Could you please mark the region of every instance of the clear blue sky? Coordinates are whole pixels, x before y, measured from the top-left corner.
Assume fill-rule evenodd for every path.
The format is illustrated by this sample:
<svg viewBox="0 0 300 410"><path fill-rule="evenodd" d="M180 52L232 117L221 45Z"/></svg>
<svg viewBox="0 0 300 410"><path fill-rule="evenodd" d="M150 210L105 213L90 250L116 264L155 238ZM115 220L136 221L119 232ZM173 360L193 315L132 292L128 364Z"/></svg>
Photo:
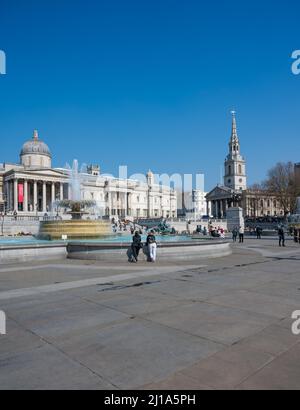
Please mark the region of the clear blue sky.
<svg viewBox="0 0 300 410"><path fill-rule="evenodd" d="M32 136L32 130L36 128L52 150L55 166L61 166L75 158L80 162L99 163L103 171L115 173L119 164L128 164L130 173L147 171L149 167L157 173L189 173L204 172L206 176L206 190L212 188L220 180L220 168L226 157L231 124L230 109L236 108L242 151L246 158L250 184L263 179L268 169L278 161L300 161L299 115L300 111L300 77L291 73L291 55L294 49L300 49L299 0L281 1L268 0L243 2L239 1L153 0L94 0L29 1L0 0L0 48L7 54L7 75L0 77L0 161L17 161L22 142Z"/></svg>

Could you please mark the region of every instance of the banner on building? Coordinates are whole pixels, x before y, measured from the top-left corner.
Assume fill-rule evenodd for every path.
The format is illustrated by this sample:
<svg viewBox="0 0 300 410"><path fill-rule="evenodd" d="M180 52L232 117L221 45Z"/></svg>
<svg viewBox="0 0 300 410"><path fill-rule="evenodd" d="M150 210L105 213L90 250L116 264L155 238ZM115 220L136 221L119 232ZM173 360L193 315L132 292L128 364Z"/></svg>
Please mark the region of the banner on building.
<svg viewBox="0 0 300 410"><path fill-rule="evenodd" d="M24 188L23 184L18 184L18 203L23 203L24 201Z"/></svg>

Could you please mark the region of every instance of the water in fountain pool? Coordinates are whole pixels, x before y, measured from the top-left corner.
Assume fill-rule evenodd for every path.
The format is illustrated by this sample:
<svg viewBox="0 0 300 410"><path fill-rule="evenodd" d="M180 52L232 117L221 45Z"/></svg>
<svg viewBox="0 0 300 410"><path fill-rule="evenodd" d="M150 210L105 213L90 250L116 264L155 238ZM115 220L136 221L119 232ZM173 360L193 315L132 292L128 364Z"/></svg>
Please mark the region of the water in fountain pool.
<svg viewBox="0 0 300 410"><path fill-rule="evenodd" d="M59 240L51 241L39 240L33 237L23 237L7 238L3 237L5 238L0 238L0 246L19 246L40 244L44 244L51 243L51 244L58 243L62 243L65 241ZM85 240L86 239L78 240L72 240L72 242L76 242L105 243L129 243L133 240L131 235L114 235L103 238L99 239L95 239ZM156 238L158 243L163 242L186 242L193 240L188 236L161 236L157 235ZM146 235L142 235L142 241L146 243Z"/></svg>

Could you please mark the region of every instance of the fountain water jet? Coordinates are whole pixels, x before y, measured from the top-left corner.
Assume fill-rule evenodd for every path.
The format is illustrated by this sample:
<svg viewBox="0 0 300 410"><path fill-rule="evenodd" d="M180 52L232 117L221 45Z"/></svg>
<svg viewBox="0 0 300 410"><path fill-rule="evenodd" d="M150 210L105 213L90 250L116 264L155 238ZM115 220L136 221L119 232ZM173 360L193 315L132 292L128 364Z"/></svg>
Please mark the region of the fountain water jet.
<svg viewBox="0 0 300 410"><path fill-rule="evenodd" d="M44 221L40 223L39 237L47 239L61 239L66 237L70 239L89 239L102 238L112 234L110 221L83 219L83 216L89 214L88 209L96 206L96 202L92 200L81 200L81 187L83 180L83 174L79 172L78 161L74 159L72 169L69 165L67 168L69 172L69 182L71 189L71 199L59 201L55 202L56 207L70 208L70 211L66 213L72 216L72 220L66 220Z"/></svg>

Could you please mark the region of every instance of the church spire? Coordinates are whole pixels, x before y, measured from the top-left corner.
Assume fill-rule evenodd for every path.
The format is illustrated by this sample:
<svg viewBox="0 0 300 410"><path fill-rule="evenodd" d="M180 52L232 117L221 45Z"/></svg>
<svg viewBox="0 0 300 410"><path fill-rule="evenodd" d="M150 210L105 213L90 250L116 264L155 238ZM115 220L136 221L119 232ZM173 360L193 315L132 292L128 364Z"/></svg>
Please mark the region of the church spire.
<svg viewBox="0 0 300 410"><path fill-rule="evenodd" d="M237 130L236 115L236 111L233 111L231 112L232 116L232 128L230 141L229 146L229 153L232 157L233 156L239 155L240 151L239 136L238 138Z"/></svg>
<svg viewBox="0 0 300 410"><path fill-rule="evenodd" d="M231 142L239 142L239 140L237 132L236 114L236 113L237 112L233 110L231 113L232 115L232 127L231 138Z"/></svg>
<svg viewBox="0 0 300 410"><path fill-rule="evenodd" d="M241 154L240 147L240 143L237 131L236 111L232 111L232 125L231 136L229 144L229 154L225 161L225 168L224 185L236 191L242 191L247 188L246 165L245 160Z"/></svg>

